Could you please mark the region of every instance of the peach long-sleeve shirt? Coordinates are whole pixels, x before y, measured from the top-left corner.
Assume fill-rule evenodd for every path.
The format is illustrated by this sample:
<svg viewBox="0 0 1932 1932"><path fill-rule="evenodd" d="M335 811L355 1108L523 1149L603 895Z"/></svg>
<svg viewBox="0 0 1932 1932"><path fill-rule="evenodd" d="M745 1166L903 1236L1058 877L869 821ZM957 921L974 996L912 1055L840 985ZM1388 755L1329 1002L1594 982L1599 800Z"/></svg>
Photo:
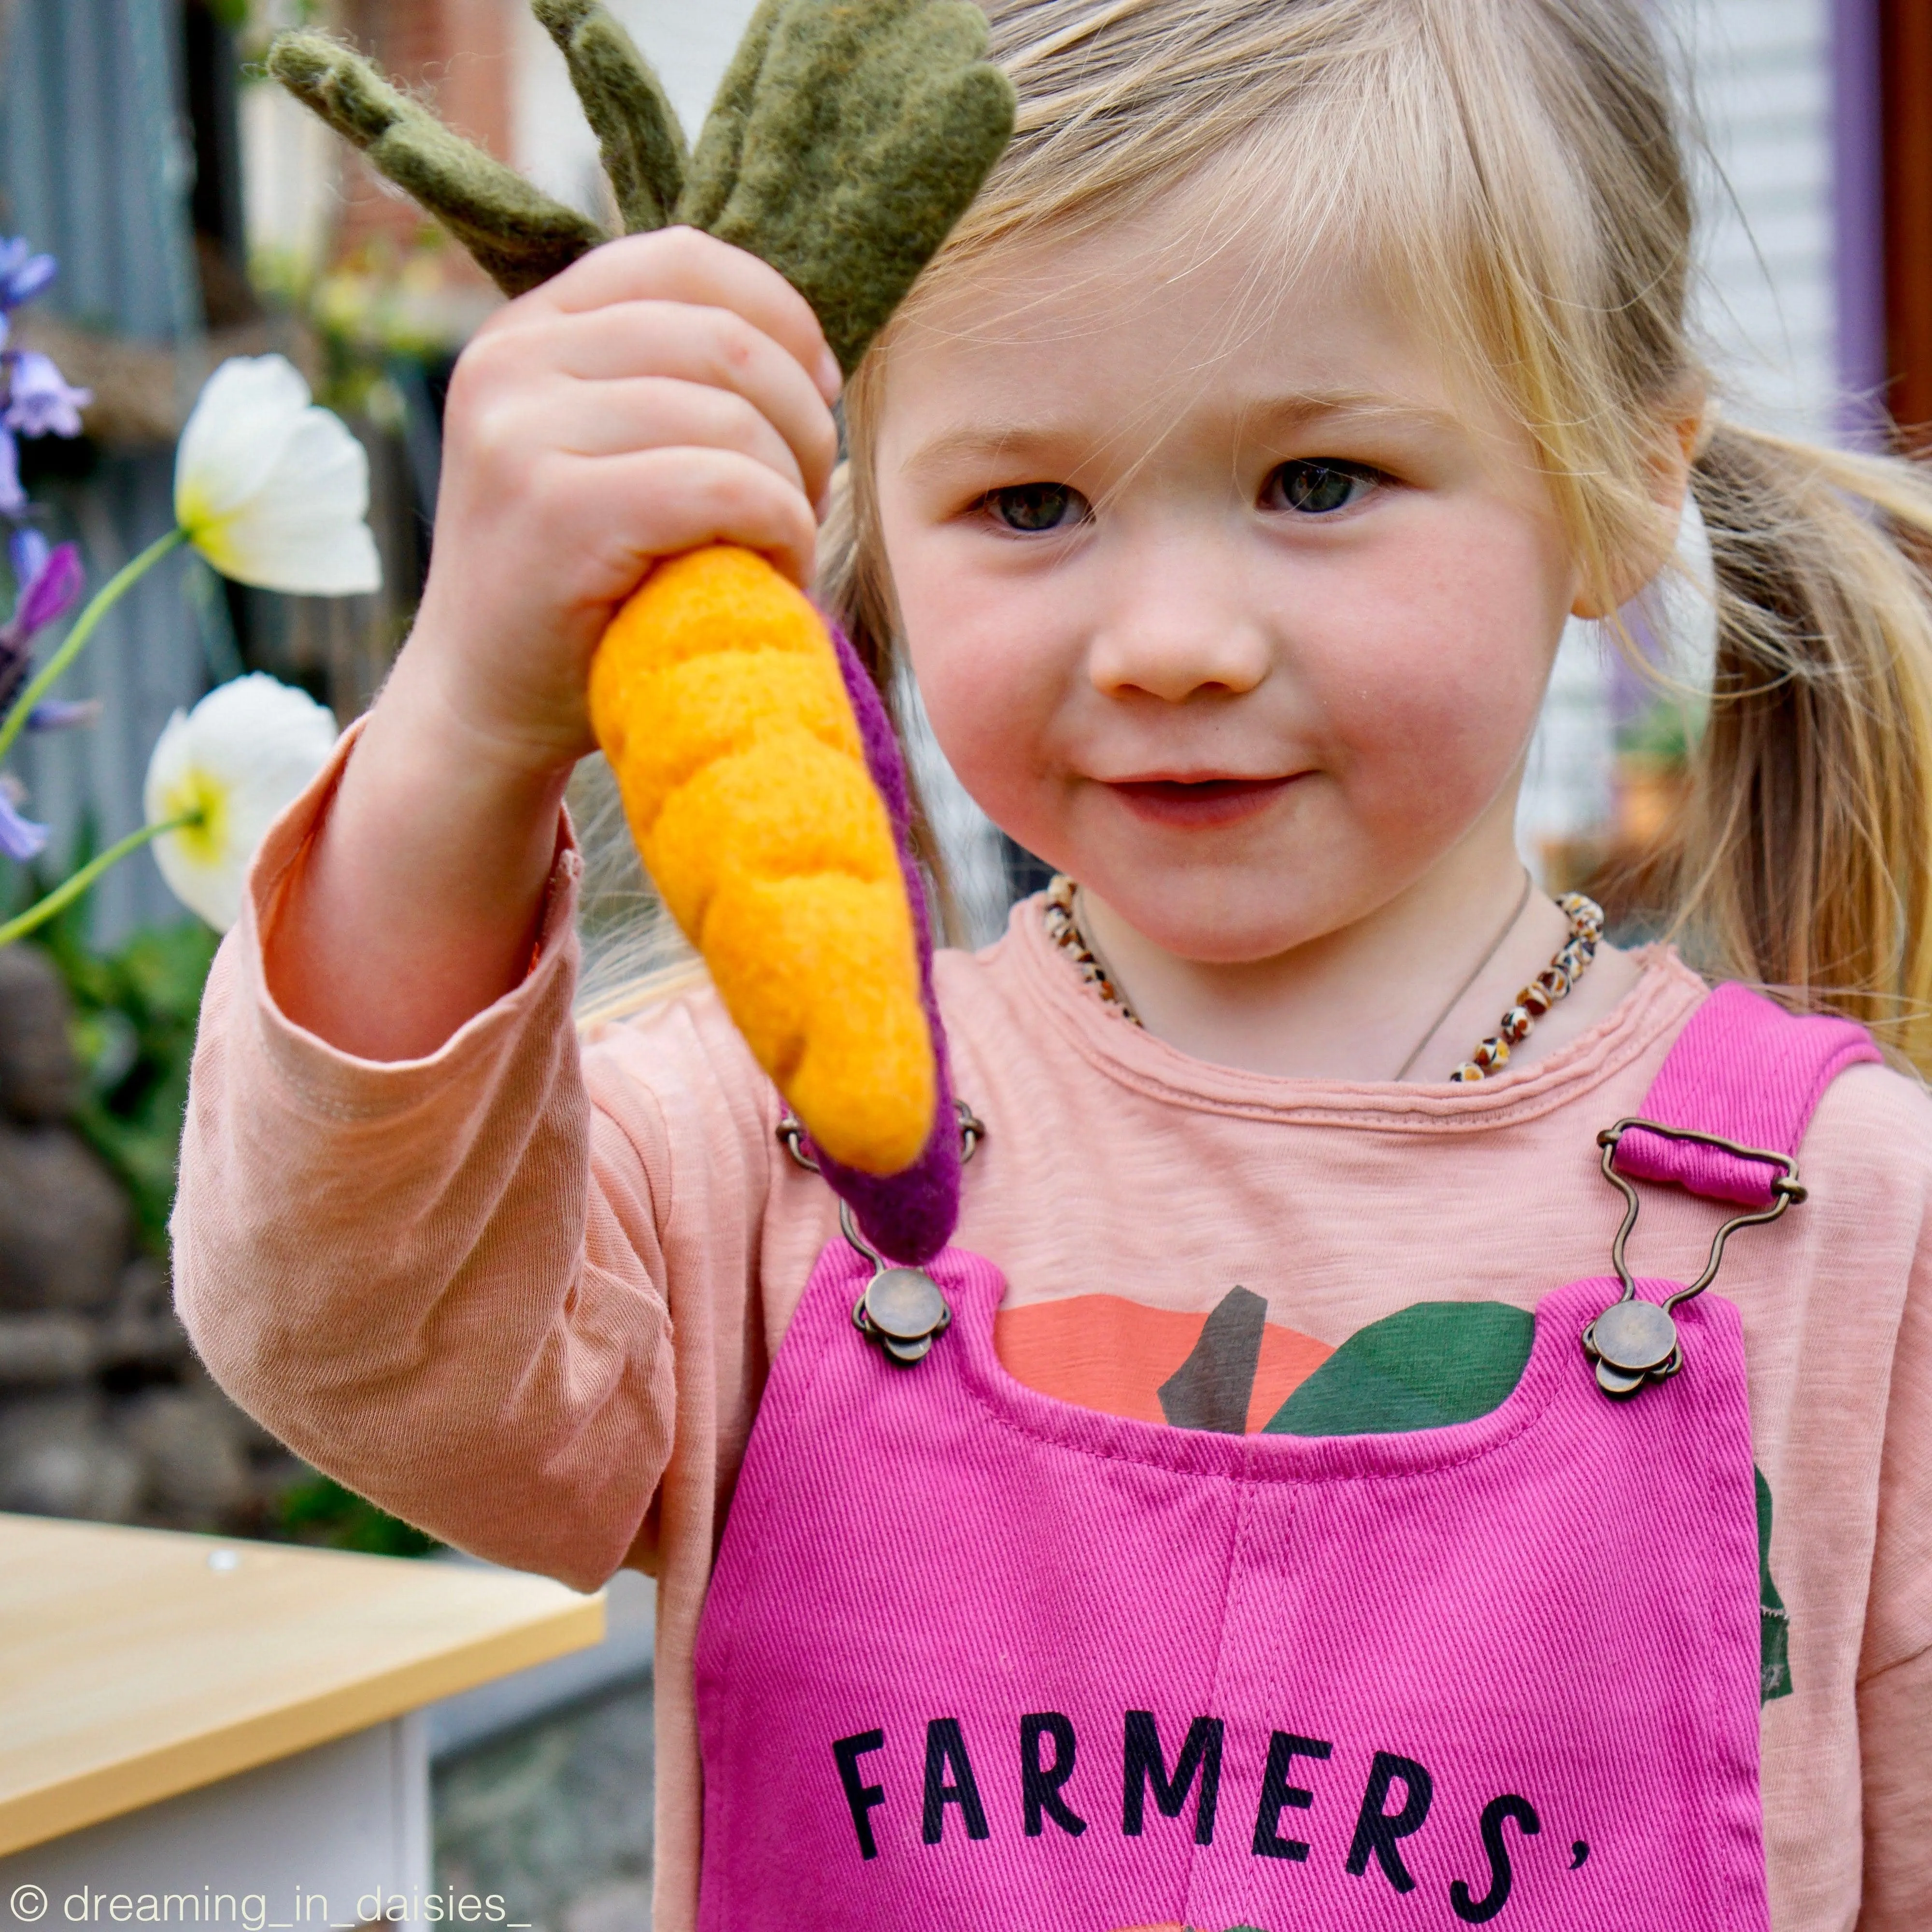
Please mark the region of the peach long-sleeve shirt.
<svg viewBox="0 0 1932 1932"><path fill-rule="evenodd" d="M421 1060L377 1064L340 1052L289 1021L266 989L262 938L332 794L346 746L263 847L242 920L222 946L203 1005L174 1225L177 1303L204 1360L236 1400L316 1466L402 1516L484 1556L593 1588L630 1556L658 1574L657 1911L659 1932L694 1925L701 1811L691 1656L717 1542L769 1364L837 1216L823 1183L789 1162L774 1134L782 1105L708 992L580 1041L572 1022L576 854L564 838L535 964L524 982ZM1238 1282L1268 1298L1271 1318L1330 1345L1418 1299L1502 1299L1527 1308L1563 1281L1603 1271L1622 1203L1598 1174L1595 1131L1639 1105L1702 985L1667 951L1648 953L1637 986L1600 1024L1546 1058L1472 1087L1357 1084L1268 1077L1193 1060L1104 1007L1048 941L1034 902L982 954L941 954L937 976L959 1086L988 1128L967 1177L959 1240L1003 1268L1012 1306L1101 1291L1164 1309L1201 1313ZM1777 1932L1923 1932L1932 1916L1932 1102L1914 1082L1862 1066L1833 1084L1800 1154L1811 1198L1796 1212L1733 1240L1717 1288L1744 1312L1756 1457L1776 1498L1772 1568L1789 1611L1794 1693L1763 1710L1763 1792ZM1642 1272L1691 1277L1722 1209L1669 1190L1648 1189L1634 1248Z"/></svg>

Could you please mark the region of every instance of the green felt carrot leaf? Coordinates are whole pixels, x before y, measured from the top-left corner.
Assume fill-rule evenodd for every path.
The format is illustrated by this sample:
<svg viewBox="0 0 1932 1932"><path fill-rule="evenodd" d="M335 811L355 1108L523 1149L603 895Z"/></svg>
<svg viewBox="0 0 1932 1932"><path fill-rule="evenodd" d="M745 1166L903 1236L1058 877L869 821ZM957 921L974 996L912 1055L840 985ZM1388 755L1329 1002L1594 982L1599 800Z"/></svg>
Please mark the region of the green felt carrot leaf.
<svg viewBox="0 0 1932 1932"><path fill-rule="evenodd" d="M683 134L658 79L621 26L597 0L532 0L532 10L562 52L584 111L598 140L602 158L627 232L648 232L670 223L684 184L687 161Z"/></svg>
<svg viewBox="0 0 1932 1932"><path fill-rule="evenodd" d="M550 197L480 148L456 135L426 110L392 86L370 62L340 43L319 33L294 32L279 36L268 52L268 70L290 92L364 152L380 171L403 188L454 234L507 294L518 295L550 278L607 237L590 218Z"/></svg>
<svg viewBox="0 0 1932 1932"><path fill-rule="evenodd" d="M700 140L677 215L762 256L810 300L841 367L849 374L972 196L1011 135L1015 104L1010 82L984 60L988 36L984 16L962 0L869 0L866 4L831 4L823 0L768 0L755 16Z"/></svg>
<svg viewBox="0 0 1932 1932"><path fill-rule="evenodd" d="M748 28L688 161L676 118L656 76L601 0L532 0L533 10L563 52L629 232L686 222L754 253L784 274L812 304L841 366L848 374L966 206L1010 136L1015 111L1012 85L986 61L986 20L967 0L764 0ZM351 49L322 34L295 30L278 37L268 54L268 70L449 229L508 294L524 292L606 238L598 226L453 133Z"/></svg>

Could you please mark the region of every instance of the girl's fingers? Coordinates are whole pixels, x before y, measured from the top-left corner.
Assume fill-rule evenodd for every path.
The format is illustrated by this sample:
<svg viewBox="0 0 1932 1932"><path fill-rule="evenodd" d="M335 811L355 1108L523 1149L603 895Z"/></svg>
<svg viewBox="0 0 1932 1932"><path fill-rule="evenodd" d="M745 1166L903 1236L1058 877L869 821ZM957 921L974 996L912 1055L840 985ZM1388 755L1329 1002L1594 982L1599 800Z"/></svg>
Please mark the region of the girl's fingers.
<svg viewBox="0 0 1932 1932"><path fill-rule="evenodd" d="M662 301L728 308L779 344L811 377L828 405L838 394L839 374L810 304L774 268L752 255L694 229L680 227L621 238L591 251L511 308L578 314L624 302Z"/></svg>
<svg viewBox="0 0 1932 1932"><path fill-rule="evenodd" d="M814 500L823 487L822 479L810 487L794 451L764 412L735 393L703 382L650 376L588 385L571 385L561 396L533 398L530 407L542 416L532 430L540 430L543 446L568 456L608 459L663 448L710 448L746 456L766 466L794 490Z"/></svg>
<svg viewBox="0 0 1932 1932"><path fill-rule="evenodd" d="M529 365L532 359L565 375L593 383L645 377L669 377L736 394L764 414L790 446L814 497L822 490L837 459L837 430L831 412L810 378L775 340L730 310L672 302L632 302L543 321L492 345L490 352Z"/></svg>
<svg viewBox="0 0 1932 1932"><path fill-rule="evenodd" d="M739 453L713 448L680 446L654 448L610 458L553 458L554 489L548 493L560 537L594 509L616 535L603 561L621 596L658 559L715 542L736 542L764 554L801 586L810 583L815 560L816 521L810 502L766 465ZM629 514L611 517L611 510L628 508Z"/></svg>

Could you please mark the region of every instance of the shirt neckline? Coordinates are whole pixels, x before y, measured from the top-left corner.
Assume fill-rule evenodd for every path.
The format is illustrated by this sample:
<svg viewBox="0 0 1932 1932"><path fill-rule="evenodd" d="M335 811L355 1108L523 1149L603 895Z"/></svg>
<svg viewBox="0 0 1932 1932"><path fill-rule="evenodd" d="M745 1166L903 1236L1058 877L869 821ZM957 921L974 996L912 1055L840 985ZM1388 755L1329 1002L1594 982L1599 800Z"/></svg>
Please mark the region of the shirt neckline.
<svg viewBox="0 0 1932 1932"><path fill-rule="evenodd" d="M1036 895L1012 908L1007 933L993 952L1008 960L1024 993L1040 1006L1056 1033L1103 1076L1148 1098L1194 1111L1391 1132L1430 1134L1486 1131L1537 1117L1581 1097L1676 1034L1709 990L1669 945L1648 945L1633 954L1640 969L1636 985L1592 1028L1520 1070L1506 1068L1478 1084L1359 1082L1262 1074L1195 1058L1142 1028L1129 1024L1086 984L1046 934Z"/></svg>

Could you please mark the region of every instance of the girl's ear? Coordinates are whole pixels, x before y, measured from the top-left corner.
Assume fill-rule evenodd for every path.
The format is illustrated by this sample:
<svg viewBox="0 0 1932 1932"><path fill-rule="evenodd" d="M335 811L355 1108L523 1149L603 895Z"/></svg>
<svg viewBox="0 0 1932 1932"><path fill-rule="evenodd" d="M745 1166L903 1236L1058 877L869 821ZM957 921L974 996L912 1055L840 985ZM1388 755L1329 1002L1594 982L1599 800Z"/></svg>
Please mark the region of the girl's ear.
<svg viewBox="0 0 1932 1932"><path fill-rule="evenodd" d="M1587 620L1606 618L1642 589L1664 566L1673 549L1693 464L1710 434L1707 400L1701 389L1672 398L1654 417L1645 454L1644 468L1648 494L1659 514L1652 539L1634 547L1624 567L1618 571L1612 595L1606 599L1586 588L1579 592L1571 607L1571 615Z"/></svg>

